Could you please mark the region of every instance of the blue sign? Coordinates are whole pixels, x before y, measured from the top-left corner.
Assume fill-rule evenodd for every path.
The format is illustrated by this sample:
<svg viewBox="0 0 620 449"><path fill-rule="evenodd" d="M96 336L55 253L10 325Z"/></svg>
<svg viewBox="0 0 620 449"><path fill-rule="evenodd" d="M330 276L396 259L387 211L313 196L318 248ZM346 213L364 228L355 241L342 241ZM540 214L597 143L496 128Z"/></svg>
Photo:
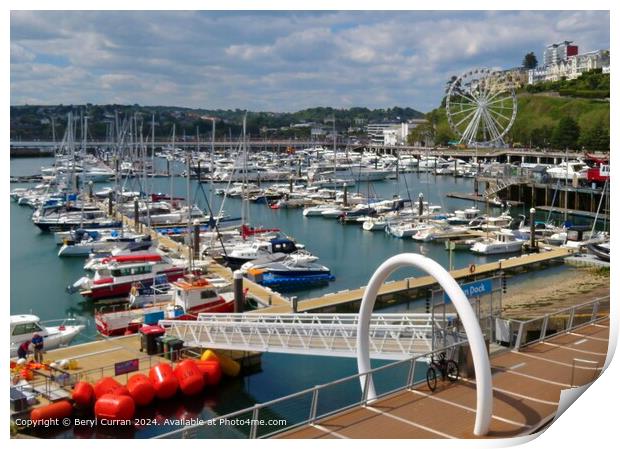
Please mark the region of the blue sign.
<svg viewBox="0 0 620 449"><path fill-rule="evenodd" d="M477 281L459 285L468 299L470 298L484 295L492 293L492 279L484 279L486 280ZM450 300L447 294L444 293L444 302L449 304Z"/></svg>
<svg viewBox="0 0 620 449"><path fill-rule="evenodd" d="M133 359L126 361L115 363L115 376L132 372L139 370L139 359Z"/></svg>

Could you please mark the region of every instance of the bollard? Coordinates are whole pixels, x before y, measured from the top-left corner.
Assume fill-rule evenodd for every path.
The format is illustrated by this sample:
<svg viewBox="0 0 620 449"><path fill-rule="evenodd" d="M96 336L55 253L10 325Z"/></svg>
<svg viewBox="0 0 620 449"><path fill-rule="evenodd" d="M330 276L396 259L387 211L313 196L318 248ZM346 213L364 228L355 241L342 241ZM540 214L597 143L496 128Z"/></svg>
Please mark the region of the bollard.
<svg viewBox="0 0 620 449"><path fill-rule="evenodd" d="M297 313L298 311L298 298L297 296L293 296L292 298L291 296L292 308L293 309L292 311L293 313Z"/></svg>
<svg viewBox="0 0 620 449"><path fill-rule="evenodd" d="M419 194L418 201L418 210L419 218L422 219L423 211L423 193L420 192Z"/></svg>
<svg viewBox="0 0 620 449"><path fill-rule="evenodd" d="M243 275L240 270L236 270L233 274L234 303L234 313L242 313L244 308L243 282Z"/></svg>
<svg viewBox="0 0 620 449"><path fill-rule="evenodd" d="M200 249L200 221L198 220L194 220L193 225L193 247L194 259L199 259L201 258Z"/></svg>
<svg viewBox="0 0 620 449"><path fill-rule="evenodd" d="M530 251L534 251L536 246L535 231L535 215L536 209L531 207L530 212Z"/></svg>
<svg viewBox="0 0 620 449"><path fill-rule="evenodd" d="M108 215L111 216L113 215L113 191L110 191L108 197Z"/></svg>
<svg viewBox="0 0 620 449"><path fill-rule="evenodd" d="M136 232L139 232L139 206L138 197L134 198L134 227Z"/></svg>

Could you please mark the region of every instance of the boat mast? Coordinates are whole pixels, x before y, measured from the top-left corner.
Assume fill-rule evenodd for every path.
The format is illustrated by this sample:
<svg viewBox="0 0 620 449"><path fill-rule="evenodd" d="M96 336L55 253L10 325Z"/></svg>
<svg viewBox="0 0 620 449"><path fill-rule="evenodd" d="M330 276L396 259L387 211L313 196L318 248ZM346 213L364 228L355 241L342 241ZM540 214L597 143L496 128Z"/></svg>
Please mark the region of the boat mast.
<svg viewBox="0 0 620 449"><path fill-rule="evenodd" d="M170 167L169 175L170 177L170 196L169 194L170 204L170 205L172 209L173 199L173 182L174 178L172 166L173 157L170 155L168 155L168 159ZM172 151L174 155L175 143L176 123L173 124L172 139Z"/></svg>
<svg viewBox="0 0 620 449"><path fill-rule="evenodd" d="M213 196L214 186L213 182L214 168L214 149L215 127L215 117L211 117L212 125L211 142L210 165L209 171L210 173L210 183L209 204L212 205L213 203ZM200 184L200 179L198 181Z"/></svg>

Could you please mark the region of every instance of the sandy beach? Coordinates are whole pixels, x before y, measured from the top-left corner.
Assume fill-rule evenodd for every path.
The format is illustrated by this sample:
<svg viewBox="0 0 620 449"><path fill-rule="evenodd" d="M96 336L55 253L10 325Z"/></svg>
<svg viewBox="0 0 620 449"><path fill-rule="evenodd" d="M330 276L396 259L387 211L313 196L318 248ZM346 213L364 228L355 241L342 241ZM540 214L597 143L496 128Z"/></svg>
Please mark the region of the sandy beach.
<svg viewBox="0 0 620 449"><path fill-rule="evenodd" d="M610 287L609 271L589 268L575 268L575 269L542 278L535 279L530 282L524 283L517 289L509 289L502 299L503 305L503 312L506 317L521 318L538 316L593 299L609 295Z"/></svg>

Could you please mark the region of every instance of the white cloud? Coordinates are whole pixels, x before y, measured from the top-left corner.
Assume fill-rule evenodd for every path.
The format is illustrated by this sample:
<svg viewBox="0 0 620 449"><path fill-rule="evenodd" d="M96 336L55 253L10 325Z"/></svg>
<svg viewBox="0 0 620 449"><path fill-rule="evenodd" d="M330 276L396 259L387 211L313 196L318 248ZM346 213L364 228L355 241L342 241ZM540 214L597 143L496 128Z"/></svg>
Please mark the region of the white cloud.
<svg viewBox="0 0 620 449"><path fill-rule="evenodd" d="M535 51L541 60L544 44L565 39L575 40L584 51L609 45L609 14L605 12L572 11L476 12L290 12L118 12L20 11L11 13L11 103L16 104L37 100L43 103L115 102L203 107L242 108L257 110L291 110L318 105L384 107L398 105L428 110L440 103L445 82L450 76L478 66L517 66L526 52Z"/></svg>

